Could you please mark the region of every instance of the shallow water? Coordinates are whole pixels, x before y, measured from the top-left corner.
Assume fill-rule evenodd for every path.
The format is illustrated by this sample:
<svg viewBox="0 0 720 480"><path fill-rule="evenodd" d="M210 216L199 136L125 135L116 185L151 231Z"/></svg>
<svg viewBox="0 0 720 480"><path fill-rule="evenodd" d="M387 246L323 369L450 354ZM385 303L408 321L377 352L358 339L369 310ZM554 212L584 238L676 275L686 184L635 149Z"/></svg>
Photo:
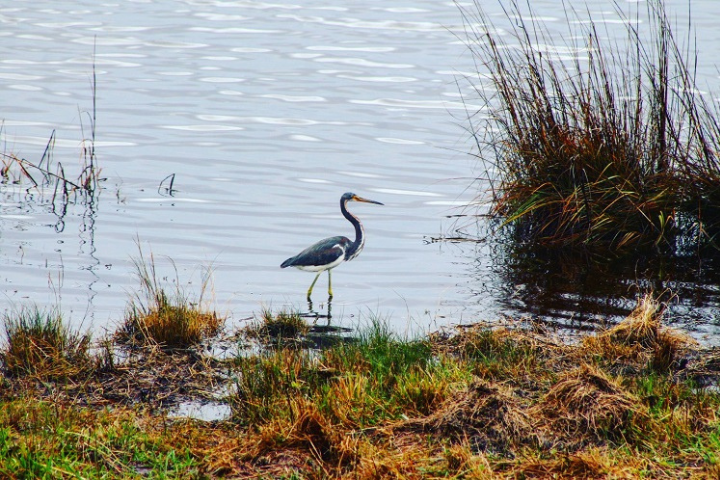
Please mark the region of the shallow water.
<svg viewBox="0 0 720 480"><path fill-rule="evenodd" d="M431 238L454 234L458 214L485 186L474 181L481 169L469 154L474 144L467 132L466 108L481 110L479 105L465 104L458 90L473 98L463 77L476 71L463 41L462 17L453 1L345 2L335 5L314 1L294 3L200 1L58 2L17 3L0 9L0 78L4 150L37 163L53 130L57 130L52 160L72 176L79 169L82 139L88 137L94 63L97 75L96 151L104 187L93 203L71 205L63 218L50 211L53 192L5 184L0 199L0 257L3 303L8 309L30 301L43 305L58 305L71 321L97 331L112 330L121 319L129 297L139 288L132 261L138 255L137 238L147 256L151 250L162 278L197 296L201 289L203 268L214 272L206 297L213 298L217 309L239 324L264 307L307 309L304 297L313 275L279 268L280 263L323 236L352 235L352 228L339 214L338 199L345 190L383 202L386 206L350 205L364 223L367 237L365 250L358 259L333 271L333 322L353 327L371 315L383 316L401 334L520 312L560 318L579 309L577 301L537 312L526 302L510 302L512 292L527 288L528 281L502 276L496 247L488 243L432 243ZM692 2L702 57L712 60L717 47L717 9L707 2ZM566 18L557 12L557 2L533 2L537 17L561 32ZM587 10L613 26L619 19L610 2L594 1ZM326 313L326 276L315 287L315 308ZM711 334L712 312L700 314L703 334ZM614 301L623 312L635 293L629 290ZM158 187L162 180L175 173L172 196ZM700 71L710 82L718 80L714 67L707 64ZM717 287L704 288L711 300L717 297ZM573 295L562 288L553 298Z"/></svg>

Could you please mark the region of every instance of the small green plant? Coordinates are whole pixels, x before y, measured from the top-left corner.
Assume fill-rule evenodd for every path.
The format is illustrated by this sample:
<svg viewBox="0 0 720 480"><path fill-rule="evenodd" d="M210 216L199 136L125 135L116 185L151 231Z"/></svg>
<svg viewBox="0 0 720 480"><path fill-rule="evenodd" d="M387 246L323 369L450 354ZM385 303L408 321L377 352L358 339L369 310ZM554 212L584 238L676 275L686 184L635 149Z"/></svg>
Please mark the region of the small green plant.
<svg viewBox="0 0 720 480"><path fill-rule="evenodd" d="M90 335L80 333L69 328L63 321L59 313L53 310L45 312L36 307L24 307L17 311L5 314L3 319L7 340L7 346L2 352L1 356L6 372L11 376L37 375L43 377L71 377L90 368L91 364L88 348L90 341Z"/></svg>

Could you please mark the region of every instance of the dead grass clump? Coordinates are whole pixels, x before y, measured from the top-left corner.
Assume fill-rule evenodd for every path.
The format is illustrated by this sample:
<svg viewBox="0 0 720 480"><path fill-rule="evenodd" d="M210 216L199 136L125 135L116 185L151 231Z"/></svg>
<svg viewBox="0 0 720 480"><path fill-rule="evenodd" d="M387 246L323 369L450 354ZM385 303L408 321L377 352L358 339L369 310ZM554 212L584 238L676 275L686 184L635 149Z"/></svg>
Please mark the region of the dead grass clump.
<svg viewBox="0 0 720 480"><path fill-rule="evenodd" d="M639 346L643 348L651 348L655 346L658 341L662 315L664 310L658 302L653 299L651 295L646 295L640 299L636 308L620 323L609 330L603 335L609 338L613 343L631 346Z"/></svg>
<svg viewBox="0 0 720 480"><path fill-rule="evenodd" d="M319 461L337 467L350 463L356 459L351 438L335 428L329 420L321 414L316 405L307 401L299 401L297 405L299 416L292 429L291 444L303 447Z"/></svg>
<svg viewBox="0 0 720 480"><path fill-rule="evenodd" d="M466 389L447 399L435 413L420 421L419 426L443 436L448 436L456 442L468 441L476 450L490 452L503 455L510 455L518 447L540 444L534 429L533 421L520 404L517 398L499 385L490 384L477 378ZM408 426L412 426L418 422L408 422Z"/></svg>
<svg viewBox="0 0 720 480"><path fill-rule="evenodd" d="M430 340L436 354L442 352L453 354L460 353L472 359L492 359L512 361L524 361L535 358L552 357L554 353L559 353L566 349L567 345L544 332L532 331L526 328L522 320L516 320L505 318L506 326L497 327L484 324L457 327L455 331L430 334Z"/></svg>
<svg viewBox="0 0 720 480"><path fill-rule="evenodd" d="M632 478L632 475L613 465L613 461L608 456L608 452L604 449L592 447L587 450L569 454L561 454L549 459L532 460L520 465L519 469L523 475L532 478L561 478L584 479L611 478Z"/></svg>
<svg viewBox="0 0 720 480"><path fill-rule="evenodd" d="M327 477L333 472L337 473L357 462L358 442L357 437L341 429L322 413L316 404L306 398L291 400L294 413L289 417L275 417L257 426L250 434L251 447L247 451L245 457L257 466L262 467L270 459L274 462L282 462L277 453L283 452L286 459L299 457L305 459L305 472L309 468L323 473Z"/></svg>
<svg viewBox="0 0 720 480"><path fill-rule="evenodd" d="M648 413L638 398L628 392L616 381L610 378L602 371L591 365L583 364L582 366L565 374L548 392L536 407L539 413L548 419L551 427L559 436L564 447L573 450L589 443L603 443L608 440L613 441L623 441L633 436L636 426L648 418Z"/></svg>
<svg viewBox="0 0 720 480"><path fill-rule="evenodd" d="M662 327L661 321L665 309L653 298L651 294L647 294L639 300L636 308L623 321L604 332L584 338L582 343L583 351L613 361L629 361L649 363L650 367L657 371L664 372L677 365L681 350L688 345L696 342L684 334L671 329Z"/></svg>
<svg viewBox="0 0 720 480"><path fill-rule="evenodd" d="M5 370L9 376L39 376L45 378L63 378L72 377L89 370L93 365L88 351L90 335L80 333L69 328L63 321L59 313L54 311L42 312L36 307L26 307L16 312L5 314L3 319L7 340L7 346L0 354Z"/></svg>

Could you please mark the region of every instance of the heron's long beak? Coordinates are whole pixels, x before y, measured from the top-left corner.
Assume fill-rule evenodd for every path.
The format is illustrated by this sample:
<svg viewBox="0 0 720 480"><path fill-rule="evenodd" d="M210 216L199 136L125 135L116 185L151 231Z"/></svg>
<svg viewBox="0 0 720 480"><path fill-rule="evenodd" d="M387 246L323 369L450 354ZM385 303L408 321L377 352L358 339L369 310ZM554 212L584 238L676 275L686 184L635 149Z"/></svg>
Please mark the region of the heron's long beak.
<svg viewBox="0 0 720 480"><path fill-rule="evenodd" d="M352 200L360 202L376 204L380 205L384 205L383 203L376 201L368 199L363 198L356 195L354 195L352 199Z"/></svg>

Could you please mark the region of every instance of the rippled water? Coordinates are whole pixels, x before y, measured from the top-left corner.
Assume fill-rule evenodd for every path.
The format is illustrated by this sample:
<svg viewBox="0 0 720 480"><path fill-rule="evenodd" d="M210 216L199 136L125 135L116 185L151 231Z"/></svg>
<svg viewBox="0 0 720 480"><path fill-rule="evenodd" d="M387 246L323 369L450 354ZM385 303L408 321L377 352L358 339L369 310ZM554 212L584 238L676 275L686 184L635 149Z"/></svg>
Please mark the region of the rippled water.
<svg viewBox="0 0 720 480"><path fill-rule="evenodd" d="M387 317L398 332L493 317L509 308L501 299L509 282L493 266L494 250L485 244L431 243L429 238L452 232L460 208L476 196L478 167L468 154L473 148L460 89L470 90L462 78L476 70L463 42L462 18L455 3L438 1L276 3L208 1L22 2L0 8L0 76L4 150L37 163L53 130L57 129L52 161L71 173L78 169L82 138L87 138L94 63L97 75L97 153L105 183L96 204L72 206L62 220L48 209L52 193L4 185L0 201L0 256L3 302L9 308L30 300L42 305L59 305L73 321L97 330L112 329L121 318L130 294L138 288L131 259L138 256L137 237L170 281L176 278L190 292L199 292L203 268L213 268L212 294L219 310L238 322L265 307L305 308L304 295L313 275L279 268L281 262L323 236L352 234L352 228L339 214L338 199L345 190L383 202L385 206L354 204L352 209L364 222L367 235L366 249L358 259L333 271L333 321L351 325L370 313ZM711 2L693 2L694 8L712 15L697 15L704 58L712 59L718 16ZM542 19L560 30L567 18L557 12L557 2L532 2ZM611 23L619 21L611 3L597 0L587 10ZM324 308L325 275L315 288L316 307ZM158 188L161 180L175 173L173 196Z"/></svg>

